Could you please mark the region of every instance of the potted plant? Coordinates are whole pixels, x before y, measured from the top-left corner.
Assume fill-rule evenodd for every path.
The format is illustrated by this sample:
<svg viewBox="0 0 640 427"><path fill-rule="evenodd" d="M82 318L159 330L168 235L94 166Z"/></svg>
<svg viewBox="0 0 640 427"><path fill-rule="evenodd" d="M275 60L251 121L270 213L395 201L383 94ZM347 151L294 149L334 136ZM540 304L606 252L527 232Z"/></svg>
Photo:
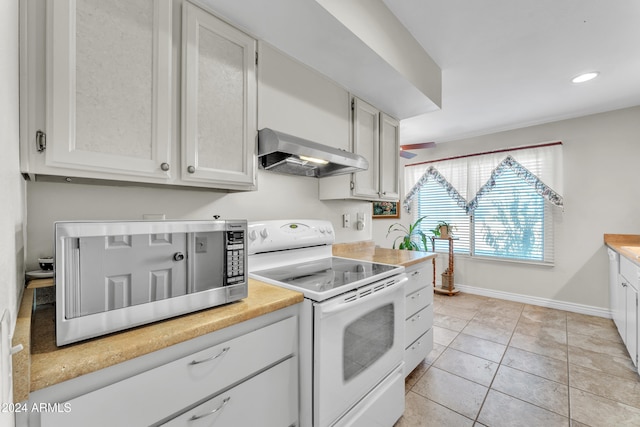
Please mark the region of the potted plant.
<svg viewBox="0 0 640 427"><path fill-rule="evenodd" d="M407 228L406 226L400 223L395 223L390 226L388 230L387 237L392 233L398 232L402 234L398 236L394 239L392 248L396 250L396 245L399 239L400 243L397 249L406 250L427 251L427 237L419 227L420 223L427 217L425 215L417 220ZM422 248L415 240L416 236L422 244Z"/></svg>
<svg viewBox="0 0 640 427"><path fill-rule="evenodd" d="M454 228L454 226L444 221L438 221L438 222L435 228L431 230L435 237L439 237L445 239L452 237L452 232Z"/></svg>

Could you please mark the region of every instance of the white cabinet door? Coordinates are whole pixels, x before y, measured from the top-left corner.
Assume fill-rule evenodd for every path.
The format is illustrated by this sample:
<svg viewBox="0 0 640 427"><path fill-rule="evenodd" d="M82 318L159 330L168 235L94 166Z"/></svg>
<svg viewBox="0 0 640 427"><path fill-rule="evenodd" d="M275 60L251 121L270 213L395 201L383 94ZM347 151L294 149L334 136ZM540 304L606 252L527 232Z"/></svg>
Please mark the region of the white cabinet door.
<svg viewBox="0 0 640 427"><path fill-rule="evenodd" d="M172 8L171 0L146 0L124 1L77 0L47 2L48 17L47 46L47 135L46 166L156 178L160 181L168 179L171 171L170 163L172 62L171 20Z"/></svg>
<svg viewBox="0 0 640 427"><path fill-rule="evenodd" d="M626 311L625 344L634 365L638 366L638 361L637 356L638 350L637 346L638 342L638 309L638 292L630 283L625 283L626 295Z"/></svg>
<svg viewBox="0 0 640 427"><path fill-rule="evenodd" d="M185 3L183 13L183 43L182 122L183 138L182 181L217 182L223 187L248 189L255 185L255 144L257 132L256 102L257 98L256 67L256 44L255 40L190 3Z"/></svg>
<svg viewBox="0 0 640 427"><path fill-rule="evenodd" d="M621 337L625 337L625 325L626 321L625 316L626 307L625 296L625 292L619 275L620 267L619 265L620 261L619 254L611 249L608 249L609 263L609 283L610 305L612 318L618 330Z"/></svg>
<svg viewBox="0 0 640 427"><path fill-rule="evenodd" d="M353 174L354 187L352 192L353 196L377 200L379 196L379 132L380 126L378 110L365 102L354 97L353 100L353 144L354 152L363 156L369 161L369 170L358 172Z"/></svg>
<svg viewBox="0 0 640 427"><path fill-rule="evenodd" d="M383 200L398 201L400 196L399 181L399 122L386 114L381 113L380 124L380 162L379 166L380 170L380 192L379 197Z"/></svg>

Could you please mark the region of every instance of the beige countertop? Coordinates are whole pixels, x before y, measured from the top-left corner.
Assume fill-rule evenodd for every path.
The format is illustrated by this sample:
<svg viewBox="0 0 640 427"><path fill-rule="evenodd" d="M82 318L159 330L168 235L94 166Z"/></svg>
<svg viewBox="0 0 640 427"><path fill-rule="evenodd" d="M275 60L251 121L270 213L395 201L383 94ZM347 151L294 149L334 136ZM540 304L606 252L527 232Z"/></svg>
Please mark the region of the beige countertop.
<svg viewBox="0 0 640 427"><path fill-rule="evenodd" d="M333 245L333 255L341 257L351 258L368 261L396 265L401 265L406 267L411 265L423 262L436 258L437 254L433 252L413 251L382 248L376 247L374 242L370 241L364 241L360 242L336 244Z"/></svg>
<svg viewBox="0 0 640 427"><path fill-rule="evenodd" d="M640 266L640 235L618 234L604 234L604 243L609 247L631 261Z"/></svg>
<svg viewBox="0 0 640 427"><path fill-rule="evenodd" d="M33 300L33 290L26 289L15 334L20 337L27 351L21 352L22 362L14 368L14 401L19 402L28 399L28 393L138 357L233 325L298 303L304 299L302 293L271 285L250 279L248 297L240 301L181 316L61 347L55 345L55 308L52 304L41 306L31 314L31 304ZM30 345L30 360L26 360L29 353L27 345ZM14 339L14 346L19 342Z"/></svg>

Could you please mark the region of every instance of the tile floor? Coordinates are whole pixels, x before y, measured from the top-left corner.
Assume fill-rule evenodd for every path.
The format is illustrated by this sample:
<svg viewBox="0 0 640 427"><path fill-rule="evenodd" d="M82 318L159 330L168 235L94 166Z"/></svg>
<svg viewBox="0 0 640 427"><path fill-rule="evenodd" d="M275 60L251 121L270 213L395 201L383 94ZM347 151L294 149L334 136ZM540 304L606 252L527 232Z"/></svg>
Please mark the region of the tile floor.
<svg viewBox="0 0 640 427"><path fill-rule="evenodd" d="M635 370L612 320L513 302L461 293L453 297L434 295L434 350L406 379L406 410L394 427L451 426L574 426L640 426L640 377Z"/></svg>

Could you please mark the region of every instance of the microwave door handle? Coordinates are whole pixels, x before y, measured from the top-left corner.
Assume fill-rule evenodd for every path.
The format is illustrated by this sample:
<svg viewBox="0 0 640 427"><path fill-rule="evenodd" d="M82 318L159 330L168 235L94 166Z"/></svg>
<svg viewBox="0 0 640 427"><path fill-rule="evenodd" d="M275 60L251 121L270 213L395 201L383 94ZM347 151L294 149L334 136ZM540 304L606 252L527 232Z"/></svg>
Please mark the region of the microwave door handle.
<svg viewBox="0 0 640 427"><path fill-rule="evenodd" d="M330 306L325 309L321 309L321 314L326 315L333 314L354 308L367 303L374 297L379 298L392 293L399 289L402 289L402 285L409 280L405 275L402 279L390 286L389 286L382 290L367 295L352 302L346 302L342 300Z"/></svg>

